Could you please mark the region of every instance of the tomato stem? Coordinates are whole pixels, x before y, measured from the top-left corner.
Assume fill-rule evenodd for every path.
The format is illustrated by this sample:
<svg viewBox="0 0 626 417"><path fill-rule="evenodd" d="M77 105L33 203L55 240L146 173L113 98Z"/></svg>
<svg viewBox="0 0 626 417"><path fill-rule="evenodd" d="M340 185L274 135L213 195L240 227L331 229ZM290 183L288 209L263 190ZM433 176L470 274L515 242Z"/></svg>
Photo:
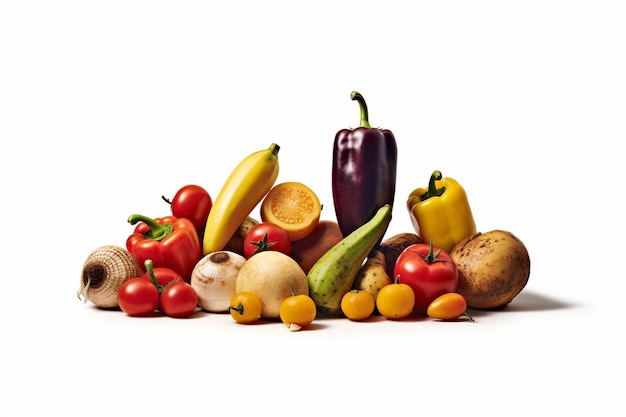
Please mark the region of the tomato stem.
<svg viewBox="0 0 626 417"><path fill-rule="evenodd" d="M466 318L467 319L471 322L475 322L475 321L471 315L466 311L467 312L464 312L461 316L462 318Z"/></svg>
<svg viewBox="0 0 626 417"><path fill-rule="evenodd" d="M278 242L268 242L268 235L266 232L262 240L259 241L249 242L253 245L257 246L257 249L252 253L255 254L268 250Z"/></svg>
<svg viewBox="0 0 626 417"><path fill-rule="evenodd" d="M238 312L239 314L243 316L244 312L244 307L242 303L241 302L235 307L231 306L229 307L231 311L232 310Z"/></svg>
<svg viewBox="0 0 626 417"><path fill-rule="evenodd" d="M418 253L423 259L429 263L440 262L450 262L449 260L445 259L439 259L438 257L441 251L441 249L440 249L435 252L433 251L434 247L433 244L432 239L430 239L429 248L429 253L426 255L422 255Z"/></svg>

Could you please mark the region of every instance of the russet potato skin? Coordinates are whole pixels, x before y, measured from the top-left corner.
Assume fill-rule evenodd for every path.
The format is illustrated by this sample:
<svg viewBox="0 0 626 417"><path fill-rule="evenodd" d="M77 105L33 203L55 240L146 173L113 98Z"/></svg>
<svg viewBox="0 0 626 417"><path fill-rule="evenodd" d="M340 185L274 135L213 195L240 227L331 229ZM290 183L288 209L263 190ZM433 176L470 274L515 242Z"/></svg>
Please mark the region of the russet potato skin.
<svg viewBox="0 0 626 417"><path fill-rule="evenodd" d="M385 266L387 273L393 281L394 268L398 257L405 249L413 244L419 243L423 243L423 241L417 234L408 232L404 233L399 233L388 238L382 241L379 249L385 257Z"/></svg>
<svg viewBox="0 0 626 417"><path fill-rule="evenodd" d="M228 251L234 252L240 255L244 256L244 243L246 235L248 234L253 227L259 224L259 220L258 220L249 216L248 215L226 245L223 250Z"/></svg>
<svg viewBox="0 0 626 417"><path fill-rule="evenodd" d="M392 279L386 270L385 255L379 250L373 250L363 266L361 268L356 277L352 288L365 291L371 294L375 302L378 296L378 294L383 287L392 283Z"/></svg>
<svg viewBox="0 0 626 417"><path fill-rule="evenodd" d="M493 230L485 233L479 232L466 238L460 242L451 250L450 255L457 266L459 277L459 284L457 292L464 296L469 308L488 310L502 308L509 304L522 290L527 283L530 275L530 259L527 249L521 240L510 232L501 230Z"/></svg>

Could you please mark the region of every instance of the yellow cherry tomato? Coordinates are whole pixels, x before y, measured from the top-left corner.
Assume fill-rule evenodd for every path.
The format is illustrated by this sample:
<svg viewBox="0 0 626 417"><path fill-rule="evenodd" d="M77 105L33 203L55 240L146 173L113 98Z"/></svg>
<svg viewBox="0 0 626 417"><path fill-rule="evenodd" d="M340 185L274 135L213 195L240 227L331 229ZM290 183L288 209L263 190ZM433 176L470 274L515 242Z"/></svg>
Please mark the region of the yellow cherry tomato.
<svg viewBox="0 0 626 417"><path fill-rule="evenodd" d="M467 306L465 298L460 293L446 293L433 300L427 309L427 315L432 318L443 320L455 320L461 317L465 317L474 322L473 318L466 312Z"/></svg>
<svg viewBox="0 0 626 417"><path fill-rule="evenodd" d="M279 309L279 315L283 323L287 325L291 331L297 331L307 327L315 319L317 312L315 303L308 295L300 294L298 295L292 295L284 299L281 303Z"/></svg>
<svg viewBox="0 0 626 417"><path fill-rule="evenodd" d="M240 292L235 294L230 303L229 311L234 320L238 323L246 324L253 323L259 320L262 309L262 303L260 299L256 294L249 292Z"/></svg>
<svg viewBox="0 0 626 417"><path fill-rule="evenodd" d="M344 315L349 319L355 321L360 321L366 319L371 316L375 308L375 301L373 295L366 291L354 289L345 294L342 298L341 303L341 309Z"/></svg>
<svg viewBox="0 0 626 417"><path fill-rule="evenodd" d="M415 303L415 294L413 290L409 285L397 282L382 287L376 300L376 307L381 315L388 319L395 320L400 320L409 316L413 311Z"/></svg>

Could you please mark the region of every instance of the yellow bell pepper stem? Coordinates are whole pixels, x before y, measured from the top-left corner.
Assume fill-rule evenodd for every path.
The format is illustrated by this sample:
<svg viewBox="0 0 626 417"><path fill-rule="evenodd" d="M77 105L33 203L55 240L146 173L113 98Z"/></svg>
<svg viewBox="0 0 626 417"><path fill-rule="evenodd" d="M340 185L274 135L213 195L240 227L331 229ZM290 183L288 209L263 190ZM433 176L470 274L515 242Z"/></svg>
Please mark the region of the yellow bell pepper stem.
<svg viewBox="0 0 626 417"><path fill-rule="evenodd" d="M428 200L426 199L437 196L438 197L442 195L445 190L445 186L438 189L436 181L442 180L442 175L440 171L434 171L429 181L429 185L427 191L420 195L420 201Z"/></svg>
<svg viewBox="0 0 626 417"><path fill-rule="evenodd" d="M448 253L453 249L455 245L466 237L476 233L476 226L468 200L464 189L457 181L449 177L443 178L440 171L433 171L427 188L418 188L411 192L407 201L407 207L415 230L424 242L431 242L435 246Z"/></svg>

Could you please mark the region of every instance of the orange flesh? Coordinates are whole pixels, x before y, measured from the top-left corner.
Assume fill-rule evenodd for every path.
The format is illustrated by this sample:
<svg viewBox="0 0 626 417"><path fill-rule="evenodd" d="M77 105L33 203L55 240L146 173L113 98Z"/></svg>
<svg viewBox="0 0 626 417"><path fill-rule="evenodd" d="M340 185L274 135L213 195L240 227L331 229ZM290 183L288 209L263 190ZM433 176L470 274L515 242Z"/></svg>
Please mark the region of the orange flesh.
<svg viewBox="0 0 626 417"><path fill-rule="evenodd" d="M321 212L321 206L318 198L312 190L302 184L294 182L280 184L274 187L268 194L261 207L261 216L264 221L268 221L276 224L284 228L288 233L292 241L300 240L310 233L318 223Z"/></svg>

